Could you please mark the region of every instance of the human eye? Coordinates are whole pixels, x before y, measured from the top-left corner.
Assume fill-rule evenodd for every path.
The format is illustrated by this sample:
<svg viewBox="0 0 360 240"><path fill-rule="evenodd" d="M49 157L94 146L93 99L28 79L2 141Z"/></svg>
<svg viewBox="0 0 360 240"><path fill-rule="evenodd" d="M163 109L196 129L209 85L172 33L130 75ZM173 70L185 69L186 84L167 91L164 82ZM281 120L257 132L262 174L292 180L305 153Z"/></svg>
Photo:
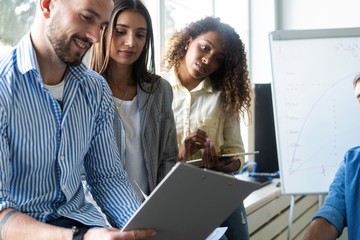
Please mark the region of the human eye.
<svg viewBox="0 0 360 240"><path fill-rule="evenodd" d="M146 33L144 32L139 32L136 34L137 38L142 39L146 38Z"/></svg>
<svg viewBox="0 0 360 240"><path fill-rule="evenodd" d="M126 34L126 30L122 28L115 28L115 34L119 36L124 35Z"/></svg>
<svg viewBox="0 0 360 240"><path fill-rule="evenodd" d="M204 44L200 44L200 49L203 51L208 51L209 49L209 47L208 46Z"/></svg>
<svg viewBox="0 0 360 240"><path fill-rule="evenodd" d="M83 20L88 23L91 23L95 21L94 17L92 15L88 14L82 14L80 15Z"/></svg>

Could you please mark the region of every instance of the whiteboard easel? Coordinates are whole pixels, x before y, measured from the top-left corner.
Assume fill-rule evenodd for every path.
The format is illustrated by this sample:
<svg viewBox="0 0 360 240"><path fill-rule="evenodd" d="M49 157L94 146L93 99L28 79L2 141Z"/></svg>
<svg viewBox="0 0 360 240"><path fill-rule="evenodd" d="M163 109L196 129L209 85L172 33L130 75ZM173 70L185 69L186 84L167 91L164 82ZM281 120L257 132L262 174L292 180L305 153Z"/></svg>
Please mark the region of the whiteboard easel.
<svg viewBox="0 0 360 240"><path fill-rule="evenodd" d="M338 167L343 159L344 154L349 148L358 145L358 137L360 133L360 109L355 99L352 80L360 71L360 28L349 28L347 29L293 30L283 31L275 31L269 34L273 80L271 84L274 110L275 126L281 184L283 194L292 194L299 195L327 193L328 189Z"/></svg>
<svg viewBox="0 0 360 240"><path fill-rule="evenodd" d="M269 34L273 80L272 87L275 127L282 193L291 194L288 231L288 239L290 240L295 204L295 195L305 195L310 194L319 195L319 209L323 203L323 195L327 193L330 185L346 151L352 147L358 145L358 137L360 133L360 109L355 100L352 80L360 71L360 28L346 28L342 29L323 29L275 31Z"/></svg>

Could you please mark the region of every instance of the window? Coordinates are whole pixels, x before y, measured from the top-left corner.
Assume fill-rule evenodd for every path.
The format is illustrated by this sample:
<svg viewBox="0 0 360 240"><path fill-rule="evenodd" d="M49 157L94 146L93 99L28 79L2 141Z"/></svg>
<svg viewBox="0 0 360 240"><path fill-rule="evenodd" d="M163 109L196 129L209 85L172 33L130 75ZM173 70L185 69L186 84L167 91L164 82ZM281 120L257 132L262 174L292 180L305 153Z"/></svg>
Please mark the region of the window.
<svg viewBox="0 0 360 240"><path fill-rule="evenodd" d="M36 0L0 0L1 7L0 10L0 51L11 46L14 46L29 29L33 21L35 10L35 6Z"/></svg>
<svg viewBox="0 0 360 240"><path fill-rule="evenodd" d="M220 17L221 21L230 24L240 35L246 47L248 46L249 38L248 30L249 22L248 0L167 0L145 0L144 2L148 8L152 17L155 36L155 49L158 50L156 56L157 69L159 69L161 59L166 49L166 45L169 38L174 32L184 27L189 23L200 19L206 16L211 16Z"/></svg>

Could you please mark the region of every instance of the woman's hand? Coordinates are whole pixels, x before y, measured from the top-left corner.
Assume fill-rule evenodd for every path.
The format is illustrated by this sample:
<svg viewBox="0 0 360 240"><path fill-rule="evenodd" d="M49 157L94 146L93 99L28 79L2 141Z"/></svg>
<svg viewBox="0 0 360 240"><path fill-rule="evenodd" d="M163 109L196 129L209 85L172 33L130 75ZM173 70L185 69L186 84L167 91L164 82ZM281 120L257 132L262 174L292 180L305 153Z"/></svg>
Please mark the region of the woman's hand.
<svg viewBox="0 0 360 240"><path fill-rule="evenodd" d="M196 129L195 131L191 133L185 138L184 143L184 144L180 146L179 151L178 160L184 160L188 159L191 155L195 153L199 150L205 148L205 145L207 137L208 137L206 132L200 129Z"/></svg>
<svg viewBox="0 0 360 240"><path fill-rule="evenodd" d="M233 172L237 171L240 167L240 161L238 157L237 156L227 157L220 157L218 156L213 143L212 143L210 139L207 139L204 150L203 157L203 163L204 167L213 170L224 172L226 173Z"/></svg>

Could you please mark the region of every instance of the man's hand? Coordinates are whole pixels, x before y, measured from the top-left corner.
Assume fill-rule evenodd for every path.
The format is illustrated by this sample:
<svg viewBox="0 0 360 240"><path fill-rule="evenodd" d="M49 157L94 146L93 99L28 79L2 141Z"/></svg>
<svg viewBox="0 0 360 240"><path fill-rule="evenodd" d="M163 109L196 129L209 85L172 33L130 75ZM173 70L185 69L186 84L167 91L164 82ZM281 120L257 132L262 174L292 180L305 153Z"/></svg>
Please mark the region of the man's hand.
<svg viewBox="0 0 360 240"><path fill-rule="evenodd" d="M23 239L34 240L50 239L57 240L67 240L72 239L72 230L68 228L60 227L38 221L31 217L14 209L9 208L0 212L0 239L23 240ZM121 230L113 228L92 228L85 233L83 239L86 240L128 240L147 239L156 235L155 231L150 229L127 231L122 232Z"/></svg>
<svg viewBox="0 0 360 240"><path fill-rule="evenodd" d="M326 220L322 218L316 218L316 219L312 221L309 228L304 237L304 240L336 240L338 236L338 232L336 228L329 222Z"/></svg>
<svg viewBox="0 0 360 240"><path fill-rule="evenodd" d="M118 229L114 228L93 228L88 230L85 234L83 238L85 240L100 240L98 239L107 240L132 240L143 239L147 239L156 235L156 231L149 229L143 230L139 230L125 231L123 232Z"/></svg>

